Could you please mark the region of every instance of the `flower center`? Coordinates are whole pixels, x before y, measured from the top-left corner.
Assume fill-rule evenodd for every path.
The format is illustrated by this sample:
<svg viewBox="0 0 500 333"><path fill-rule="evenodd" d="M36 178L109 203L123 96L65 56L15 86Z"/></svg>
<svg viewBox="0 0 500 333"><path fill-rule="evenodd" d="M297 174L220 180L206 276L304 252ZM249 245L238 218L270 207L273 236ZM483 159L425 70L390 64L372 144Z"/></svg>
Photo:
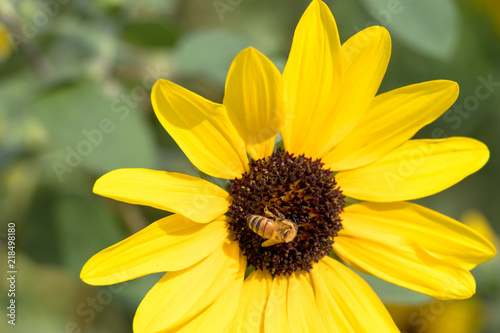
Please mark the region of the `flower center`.
<svg viewBox="0 0 500 333"><path fill-rule="evenodd" d="M289 274L299 269L309 271L313 263L318 261L332 250L334 239L341 227L340 215L344 206L344 197L337 186L333 173L328 169L323 169L323 163L319 159L314 161L301 155L297 157L279 149L267 159L254 160L249 164L250 170L237 179L231 180L230 193L233 200L228 212L232 219L228 228L233 231L241 249L247 258L247 264L262 270L266 269L273 275Z"/></svg>

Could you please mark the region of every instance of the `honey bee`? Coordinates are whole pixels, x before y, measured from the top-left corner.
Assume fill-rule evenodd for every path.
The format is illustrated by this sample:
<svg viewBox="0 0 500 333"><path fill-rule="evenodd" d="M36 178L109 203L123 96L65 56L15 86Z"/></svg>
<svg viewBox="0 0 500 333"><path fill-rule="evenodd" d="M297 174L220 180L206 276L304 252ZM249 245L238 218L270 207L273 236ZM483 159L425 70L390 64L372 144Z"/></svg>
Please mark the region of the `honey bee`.
<svg viewBox="0 0 500 333"><path fill-rule="evenodd" d="M265 207L265 217L257 215L249 215L247 218L247 222L250 229L257 234L267 240L261 244L262 247L266 247L285 242L288 243L295 239L298 229L297 224L289 220L285 219L284 215L278 212L278 218Z"/></svg>

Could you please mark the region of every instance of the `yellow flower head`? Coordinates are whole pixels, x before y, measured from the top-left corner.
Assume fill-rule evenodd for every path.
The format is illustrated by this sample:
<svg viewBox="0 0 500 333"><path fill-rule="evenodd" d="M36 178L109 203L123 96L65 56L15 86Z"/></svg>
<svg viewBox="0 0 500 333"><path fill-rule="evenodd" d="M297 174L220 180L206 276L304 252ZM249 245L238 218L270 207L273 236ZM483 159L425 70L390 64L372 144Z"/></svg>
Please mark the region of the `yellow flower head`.
<svg viewBox="0 0 500 333"><path fill-rule="evenodd" d="M496 250L486 239L468 227L448 217L405 200L421 198L444 190L482 167L489 158L487 146L473 139L459 138L409 140L417 131L440 116L457 99L458 87L454 82L439 80L412 85L375 96L389 61L391 47L389 33L383 27L371 27L358 33L341 45L333 16L323 1L313 0L297 25L287 64L282 75L264 55L252 48L245 49L235 58L228 73L223 104L214 103L169 81L159 80L153 88L152 103L159 121L197 168L211 176L230 180L228 188L223 189L203 179L176 173L139 169L119 169L106 174L95 183L94 192L117 200L150 206L175 213L154 223L132 236L92 257L83 268L81 276L86 283L97 285L115 283L157 272L167 272L145 297L137 311L134 322L134 332L396 332L397 328L381 302L367 284L345 264L393 283L442 299L471 297L475 291L475 282L469 270L495 255ZM283 149L274 150L277 133L282 137ZM333 251L341 262L328 255Z"/></svg>
<svg viewBox="0 0 500 333"><path fill-rule="evenodd" d="M0 60L2 60L8 58L12 52L11 38L8 30L4 24L0 23Z"/></svg>

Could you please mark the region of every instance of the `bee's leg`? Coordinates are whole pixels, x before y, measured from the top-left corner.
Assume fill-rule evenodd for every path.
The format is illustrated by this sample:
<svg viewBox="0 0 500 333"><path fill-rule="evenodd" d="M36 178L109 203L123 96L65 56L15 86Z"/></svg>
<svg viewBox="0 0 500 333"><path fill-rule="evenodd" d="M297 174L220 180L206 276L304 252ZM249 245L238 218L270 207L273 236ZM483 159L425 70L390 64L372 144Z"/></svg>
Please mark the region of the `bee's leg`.
<svg viewBox="0 0 500 333"><path fill-rule="evenodd" d="M275 216L269 211L267 206L265 206L264 213L266 217L270 217L275 218Z"/></svg>
<svg viewBox="0 0 500 333"><path fill-rule="evenodd" d="M276 210L278 216L280 220L285 220L285 216L283 214Z"/></svg>

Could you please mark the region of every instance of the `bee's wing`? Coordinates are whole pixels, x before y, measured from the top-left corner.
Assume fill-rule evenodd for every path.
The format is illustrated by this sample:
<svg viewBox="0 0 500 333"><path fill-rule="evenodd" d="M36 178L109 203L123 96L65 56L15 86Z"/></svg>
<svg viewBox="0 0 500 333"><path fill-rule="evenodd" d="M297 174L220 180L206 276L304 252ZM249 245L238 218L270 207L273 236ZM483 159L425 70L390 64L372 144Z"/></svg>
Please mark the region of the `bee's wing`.
<svg viewBox="0 0 500 333"><path fill-rule="evenodd" d="M280 237L280 235L276 235L271 238L267 240L260 245L263 247L268 247L276 244L283 243L284 241L283 237Z"/></svg>

